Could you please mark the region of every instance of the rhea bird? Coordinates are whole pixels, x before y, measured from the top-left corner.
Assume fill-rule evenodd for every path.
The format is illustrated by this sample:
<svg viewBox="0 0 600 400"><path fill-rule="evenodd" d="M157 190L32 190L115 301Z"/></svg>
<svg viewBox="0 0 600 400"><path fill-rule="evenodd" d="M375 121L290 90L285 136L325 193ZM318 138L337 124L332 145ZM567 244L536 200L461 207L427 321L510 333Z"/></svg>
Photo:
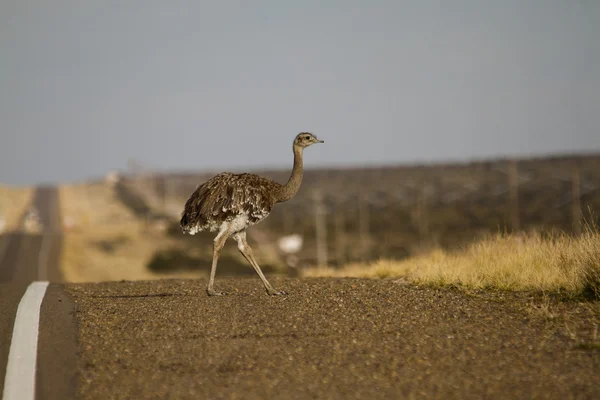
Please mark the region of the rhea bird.
<svg viewBox="0 0 600 400"><path fill-rule="evenodd" d="M186 202L180 222L183 233L193 235L201 231L218 232L213 242L213 258L207 290L209 296L226 294L213 289L219 255L227 239L232 236L236 240L239 250L260 277L267 293L271 295L287 294L273 288L264 275L254 257L253 252L246 239L247 228L260 222L269 215L275 204L288 201L294 197L300 187L303 176L303 150L316 143L325 143L310 132L302 132L297 135L293 142L294 161L291 175L285 186L270 179L253 174L245 173L237 174L226 172L216 175L197 187Z"/></svg>

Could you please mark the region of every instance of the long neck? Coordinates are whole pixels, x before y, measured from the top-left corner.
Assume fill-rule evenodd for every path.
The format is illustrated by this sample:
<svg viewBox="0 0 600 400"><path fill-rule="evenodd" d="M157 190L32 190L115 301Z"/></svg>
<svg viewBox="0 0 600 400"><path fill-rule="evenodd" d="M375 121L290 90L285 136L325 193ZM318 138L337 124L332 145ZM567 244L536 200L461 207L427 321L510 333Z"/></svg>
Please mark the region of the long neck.
<svg viewBox="0 0 600 400"><path fill-rule="evenodd" d="M294 197L298 190L302 181L303 175L303 162L302 158L303 154L302 148L298 146L293 147L294 156L294 160L293 169L290 177L287 183L281 187L280 191L277 194L277 202L284 202L289 200Z"/></svg>

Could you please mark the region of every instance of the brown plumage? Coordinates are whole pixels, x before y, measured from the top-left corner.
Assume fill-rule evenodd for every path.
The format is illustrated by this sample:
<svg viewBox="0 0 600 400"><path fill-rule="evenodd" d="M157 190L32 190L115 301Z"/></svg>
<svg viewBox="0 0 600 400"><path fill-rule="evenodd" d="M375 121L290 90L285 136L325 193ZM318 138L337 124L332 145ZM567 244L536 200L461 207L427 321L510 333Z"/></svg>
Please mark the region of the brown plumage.
<svg viewBox="0 0 600 400"><path fill-rule="evenodd" d="M242 214L247 215L249 226L258 223L268 215L276 202L275 192L280 189L281 185L269 179L252 174L235 174L227 172L216 175L198 187L188 200L185 206L185 210L181 220L181 225L184 232L193 234L197 231L207 230L212 231L218 230L223 223L232 220L238 215Z"/></svg>
<svg viewBox="0 0 600 400"><path fill-rule="evenodd" d="M315 143L324 143L309 132L304 132L297 135L293 142L294 158L294 164L291 176L286 184L282 185L269 179L253 174L242 174L224 173L218 174L199 186L186 202L180 223L183 233L193 234L206 230L219 232L214 240L213 261L207 291L209 295L223 294L213 290L214 278L216 271L217 261L222 247L229 236L233 236L238 243L239 250L254 268L263 282L268 294L283 294L274 289L265 278L254 258L252 252L246 240L246 229L250 226L258 223L267 217L276 203L288 201L296 194L302 181L303 171L302 159L303 149Z"/></svg>

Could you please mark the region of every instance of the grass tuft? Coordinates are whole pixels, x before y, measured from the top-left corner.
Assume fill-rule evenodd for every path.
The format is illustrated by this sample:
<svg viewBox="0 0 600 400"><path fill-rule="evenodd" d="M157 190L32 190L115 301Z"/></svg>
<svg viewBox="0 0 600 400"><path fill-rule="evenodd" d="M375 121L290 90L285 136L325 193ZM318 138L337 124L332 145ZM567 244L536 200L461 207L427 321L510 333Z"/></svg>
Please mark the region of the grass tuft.
<svg viewBox="0 0 600 400"><path fill-rule="evenodd" d="M566 292L572 295L582 295L600 300L600 233L597 227L588 226L580 236L575 237L562 233L553 234L534 232L523 234L499 234L472 244L460 251L452 252L438 249L426 254L400 261L388 260L380 260L370 265L352 264L342 269L314 268L306 271L305 276L361 277L376 278L405 277L411 282L441 285L455 285L471 288L496 288L508 290L536 290Z"/></svg>

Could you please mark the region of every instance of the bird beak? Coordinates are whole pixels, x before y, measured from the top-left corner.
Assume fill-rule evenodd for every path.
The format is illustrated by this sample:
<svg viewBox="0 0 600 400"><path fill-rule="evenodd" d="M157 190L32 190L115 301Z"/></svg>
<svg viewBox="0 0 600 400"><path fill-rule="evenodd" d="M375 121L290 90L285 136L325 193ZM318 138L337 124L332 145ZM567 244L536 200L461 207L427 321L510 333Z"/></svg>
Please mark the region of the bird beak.
<svg viewBox="0 0 600 400"><path fill-rule="evenodd" d="M322 140L317 140L317 143L324 143L324 141Z"/></svg>

